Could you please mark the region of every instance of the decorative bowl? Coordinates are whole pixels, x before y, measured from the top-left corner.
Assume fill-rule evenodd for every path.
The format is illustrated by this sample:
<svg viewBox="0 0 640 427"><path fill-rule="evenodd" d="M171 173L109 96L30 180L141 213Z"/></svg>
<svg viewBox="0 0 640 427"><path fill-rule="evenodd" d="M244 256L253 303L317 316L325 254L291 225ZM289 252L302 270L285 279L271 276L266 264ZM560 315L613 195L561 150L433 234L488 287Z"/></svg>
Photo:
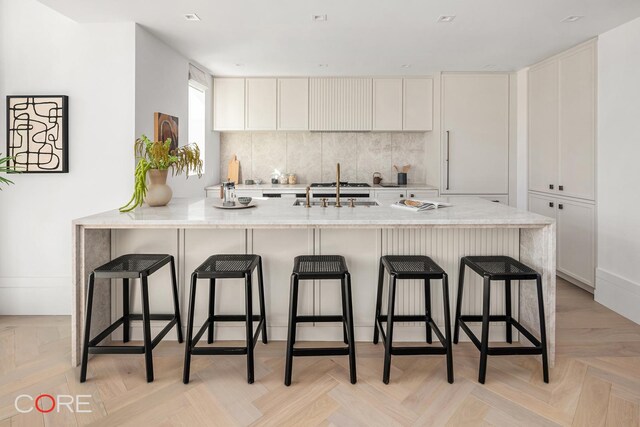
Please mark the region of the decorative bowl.
<svg viewBox="0 0 640 427"><path fill-rule="evenodd" d="M243 205L247 205L252 201L252 197L238 197L237 199L240 204Z"/></svg>

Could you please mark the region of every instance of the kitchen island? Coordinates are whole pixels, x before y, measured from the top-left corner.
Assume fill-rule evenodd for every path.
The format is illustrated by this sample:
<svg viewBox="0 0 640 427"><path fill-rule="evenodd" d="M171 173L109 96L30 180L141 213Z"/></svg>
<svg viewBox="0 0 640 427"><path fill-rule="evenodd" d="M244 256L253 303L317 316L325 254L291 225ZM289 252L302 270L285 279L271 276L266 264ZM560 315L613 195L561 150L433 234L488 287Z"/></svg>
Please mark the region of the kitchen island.
<svg viewBox="0 0 640 427"><path fill-rule="evenodd" d="M352 276L355 335L357 341L369 341L372 335L379 256L388 254L428 255L448 272L453 317L460 257L467 255L509 255L539 271L543 277L549 360L553 367L555 351L555 278L556 248L555 223L553 219L477 198L456 198L451 200L452 206L419 213L392 208L388 205L365 207L312 207L294 206L291 199L256 200L256 207L240 210L221 210L213 207L214 199L175 199L167 206L158 208L142 207L131 213L123 213L113 210L73 221L74 244L72 346L72 364L79 364L87 276L94 268L117 256L127 253L168 253L176 257L182 318L186 318L187 283L191 272L212 253L254 253L263 256L268 326L271 340L286 340L289 281L294 257L303 254L339 254L345 256ZM317 281L301 286L299 309L303 314L327 314L340 312L339 285ZM122 299L119 285L96 281L92 328L99 331L121 315ZM514 311L520 323L534 332L538 330L537 299L534 282L528 282L512 292ZM397 314L421 313L424 307L424 287L416 281L400 281L396 298ZM172 312L169 269L164 268L149 278L152 312ZM243 287L233 279L221 281L216 299L216 313L243 313ZM299 327L299 340L342 340L341 325L310 324ZM480 312L482 300L481 278L468 273L462 312ZM397 325L395 340L424 341L424 324L406 323ZM220 325L216 330L216 339L244 339L244 325ZM433 317L439 325L443 324L441 287L434 283L431 292ZM504 286L494 285L492 292L492 314L504 314ZM208 300L204 291L196 302L196 325L206 318ZM492 324L490 338L504 341L504 325ZM133 285L131 300L132 311L140 311L139 290ZM141 339L141 327L134 323L131 333L132 339ZM162 326L151 324L158 332Z"/></svg>

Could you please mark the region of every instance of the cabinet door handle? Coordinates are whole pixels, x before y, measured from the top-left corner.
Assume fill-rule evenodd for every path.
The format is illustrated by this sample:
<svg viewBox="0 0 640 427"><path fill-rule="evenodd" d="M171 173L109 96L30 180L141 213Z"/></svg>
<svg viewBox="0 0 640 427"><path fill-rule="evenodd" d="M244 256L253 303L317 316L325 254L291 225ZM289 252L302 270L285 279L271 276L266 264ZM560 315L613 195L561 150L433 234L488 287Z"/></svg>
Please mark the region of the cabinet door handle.
<svg viewBox="0 0 640 427"><path fill-rule="evenodd" d="M549 187L549 189L553 190L554 189L554 185L552 184L550 184Z"/></svg>
<svg viewBox="0 0 640 427"><path fill-rule="evenodd" d="M560 190L558 191L563 191L564 190L564 186L563 185L559 185L558 189Z"/></svg>
<svg viewBox="0 0 640 427"><path fill-rule="evenodd" d="M404 194L400 194L399 196L400 198L404 198L406 196Z"/></svg>
<svg viewBox="0 0 640 427"><path fill-rule="evenodd" d="M414 194L410 194L410 197L413 198L416 196Z"/></svg>
<svg viewBox="0 0 640 427"><path fill-rule="evenodd" d="M554 207L554 203L553 202L549 202L549 207L553 207L552 208Z"/></svg>
<svg viewBox="0 0 640 427"><path fill-rule="evenodd" d="M559 204L558 207L558 209L562 210L563 208L563 204Z"/></svg>
<svg viewBox="0 0 640 427"><path fill-rule="evenodd" d="M450 190L450 132L448 129L446 132L446 190Z"/></svg>

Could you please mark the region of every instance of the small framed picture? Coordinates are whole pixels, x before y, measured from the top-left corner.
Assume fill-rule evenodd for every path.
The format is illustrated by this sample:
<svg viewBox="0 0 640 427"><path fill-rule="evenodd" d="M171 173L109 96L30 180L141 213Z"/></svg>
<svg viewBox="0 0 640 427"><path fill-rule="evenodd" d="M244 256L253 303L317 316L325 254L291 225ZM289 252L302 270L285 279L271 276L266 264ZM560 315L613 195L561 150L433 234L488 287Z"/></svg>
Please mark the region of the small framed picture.
<svg viewBox="0 0 640 427"><path fill-rule="evenodd" d="M69 169L68 160L68 96L62 95L28 95L26 96L7 96L6 102L7 128L7 155L13 158L9 166L22 173L68 173Z"/></svg>

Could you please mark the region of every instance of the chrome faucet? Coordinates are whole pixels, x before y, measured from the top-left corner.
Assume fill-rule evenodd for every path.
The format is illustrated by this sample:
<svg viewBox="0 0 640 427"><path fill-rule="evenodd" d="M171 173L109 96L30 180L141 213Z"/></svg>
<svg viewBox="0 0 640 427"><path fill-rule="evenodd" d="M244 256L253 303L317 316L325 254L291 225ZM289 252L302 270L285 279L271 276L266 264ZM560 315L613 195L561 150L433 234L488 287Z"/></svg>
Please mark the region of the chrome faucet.
<svg viewBox="0 0 640 427"><path fill-rule="evenodd" d="M337 163L337 168L336 187L336 200L335 207L339 208L342 207L340 200L340 163Z"/></svg>
<svg viewBox="0 0 640 427"><path fill-rule="evenodd" d="M305 207L307 208L311 208L310 197L310 192L311 188L309 186L307 187L306 188L306 202Z"/></svg>

